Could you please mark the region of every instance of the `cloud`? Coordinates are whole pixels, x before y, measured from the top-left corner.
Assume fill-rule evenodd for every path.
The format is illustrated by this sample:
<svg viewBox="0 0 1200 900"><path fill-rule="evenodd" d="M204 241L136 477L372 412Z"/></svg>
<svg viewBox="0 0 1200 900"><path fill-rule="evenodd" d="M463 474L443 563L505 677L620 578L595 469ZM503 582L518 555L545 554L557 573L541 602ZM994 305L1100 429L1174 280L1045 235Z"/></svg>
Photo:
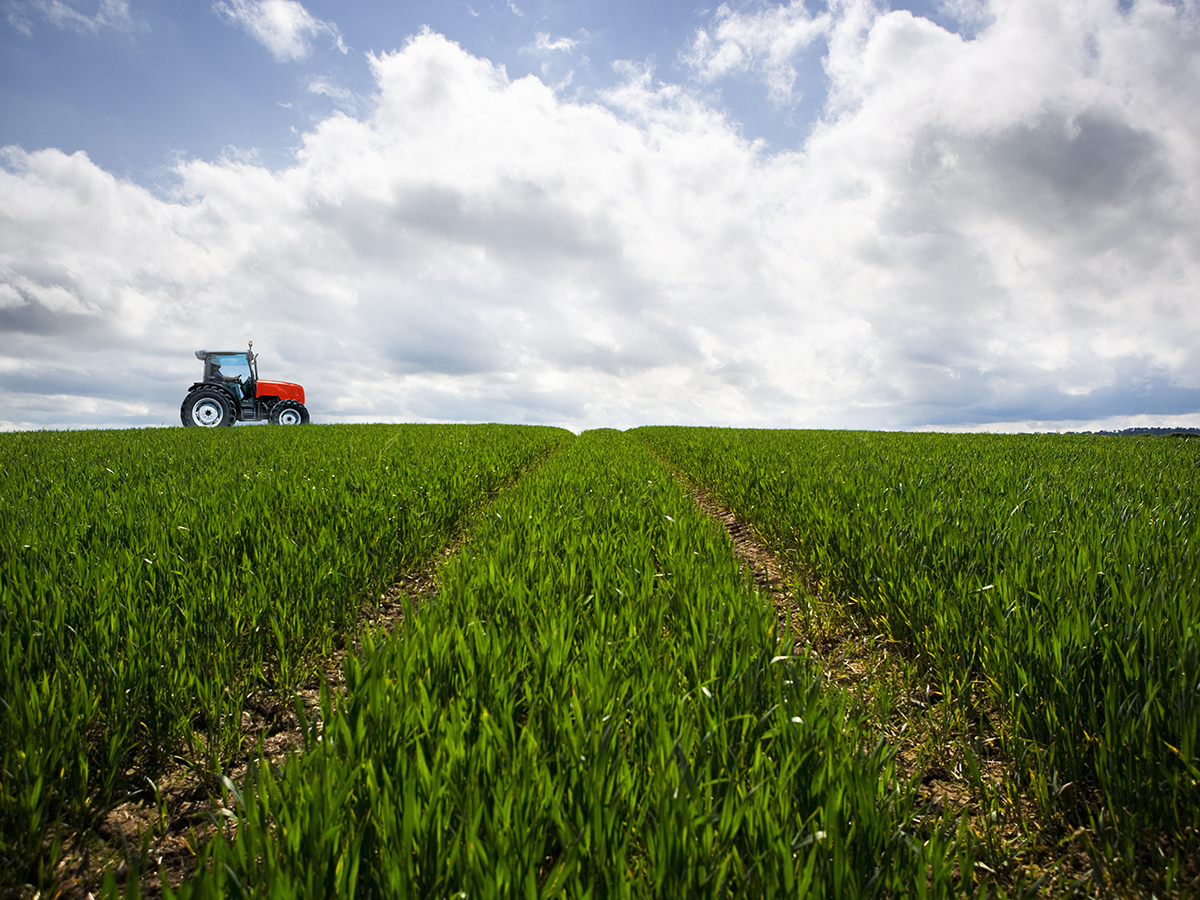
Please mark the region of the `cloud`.
<svg viewBox="0 0 1200 900"><path fill-rule="evenodd" d="M574 63L575 49L590 38L586 30L579 29L580 38L553 37L548 33L538 31L533 42L521 48L520 52L540 58L540 78L557 93L565 90L573 83L575 72L567 63L568 58ZM590 65L590 60L585 55L577 61L586 68Z"/></svg>
<svg viewBox="0 0 1200 900"><path fill-rule="evenodd" d="M648 422L886 428L1036 421L1054 427L1151 415L1200 424L1200 128L1191 110L1200 86L1200 24L1192 8L1140 0L1126 11L1089 1L1007 0L970 41L921 18L856 2L833 3L824 36L831 91L821 118L799 151L768 152L686 86L661 82L648 66L623 65L619 82L592 103L566 99L535 77L517 78L431 31L370 60L378 90L372 110L334 113L306 133L294 164L276 171L239 157L181 162L178 195L165 198L101 170L83 154L7 149L0 180L0 427L172 422L196 366L191 350L255 339L264 375L305 383L316 421L463 419L625 426ZM116 361L148 377L96 381Z"/></svg>
<svg viewBox="0 0 1200 900"><path fill-rule="evenodd" d="M134 19L130 12L127 0L99 0L95 4L87 3L87 7L94 6L95 10L92 14L81 11L79 2L68 0L20 0L20 2L10 2L6 7L8 21L16 29L27 35L32 35L34 17L40 17L59 28L69 28L83 32L96 33L103 29L111 29L119 31L134 31L141 27Z"/></svg>
<svg viewBox="0 0 1200 900"><path fill-rule="evenodd" d="M540 55L553 52L564 51L570 52L579 44L579 40L565 37L552 38L548 33L540 32L536 34L534 43L529 47L530 51Z"/></svg>
<svg viewBox="0 0 1200 900"><path fill-rule="evenodd" d="M814 16L807 8L804 0L793 0L789 4L769 7L750 13L736 12L724 3L715 11L713 27L698 31L688 52L683 55L683 60L700 82L707 83L733 75L741 75L752 72L761 77L768 86L771 98L781 106L795 101L795 84L797 73L794 64L797 54L827 33L833 19L829 12Z"/></svg>
<svg viewBox="0 0 1200 900"><path fill-rule="evenodd" d="M278 62L296 61L306 58L311 52L310 39L323 34L330 36L339 50L346 54L347 48L336 24L313 17L298 0L218 0L213 6L214 11L224 19L243 28L248 34L269 50Z"/></svg>
<svg viewBox="0 0 1200 900"><path fill-rule="evenodd" d="M305 82L308 92L319 95L328 97L336 103L338 107L348 112L353 113L357 111L359 99L352 91L335 83L327 77L314 75L307 78Z"/></svg>

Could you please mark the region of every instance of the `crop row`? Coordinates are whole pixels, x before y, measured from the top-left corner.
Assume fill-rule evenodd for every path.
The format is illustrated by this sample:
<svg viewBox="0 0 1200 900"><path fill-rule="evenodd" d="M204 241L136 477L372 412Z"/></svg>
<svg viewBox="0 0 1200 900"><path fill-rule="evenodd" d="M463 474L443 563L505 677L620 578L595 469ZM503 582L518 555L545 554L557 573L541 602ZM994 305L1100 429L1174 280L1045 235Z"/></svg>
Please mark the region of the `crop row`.
<svg viewBox="0 0 1200 900"><path fill-rule="evenodd" d="M62 826L83 830L99 813L167 768L178 755L200 771L214 773L239 749L241 711L249 691L293 689L354 625L362 605L401 572L430 557L486 498L570 435L560 430L506 426L357 426L337 428L43 433L0 435L0 872L0 891L11 884L51 882Z"/></svg>
<svg viewBox="0 0 1200 900"><path fill-rule="evenodd" d="M861 613L921 660L949 695L999 710L1023 745L1009 748L1027 769L1028 787L1045 805L1075 805L1098 821L1117 822L1124 841L1147 828L1170 835L1178 854L1200 829L1200 462L1194 441L1073 436L982 436L649 428L633 432L661 457L750 521L776 548L821 573L829 590L851 600Z"/></svg>
<svg viewBox="0 0 1200 900"><path fill-rule="evenodd" d="M441 568L437 598L345 664L345 695L324 697L320 719L308 724L306 748L278 768L260 767L229 793L239 824L214 842L181 896L612 897L945 895L950 888L954 853L944 836L915 834L910 789L896 779L890 749L865 742L867 731L845 697L825 689L808 659L781 655L772 613L747 582L725 535L638 442L618 432L586 432L499 498L460 553Z"/></svg>

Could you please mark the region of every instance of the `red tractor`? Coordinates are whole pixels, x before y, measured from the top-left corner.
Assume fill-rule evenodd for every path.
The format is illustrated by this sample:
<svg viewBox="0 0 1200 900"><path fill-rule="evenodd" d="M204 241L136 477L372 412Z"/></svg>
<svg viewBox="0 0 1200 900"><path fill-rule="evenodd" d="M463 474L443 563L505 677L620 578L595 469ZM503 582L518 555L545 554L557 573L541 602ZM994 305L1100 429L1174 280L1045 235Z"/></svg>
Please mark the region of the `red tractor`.
<svg viewBox="0 0 1200 900"><path fill-rule="evenodd" d="M309 423L309 413L304 405L305 395L302 385L287 382L258 380L257 359L250 340L248 351L196 351L194 356L204 362L203 380L192 384L181 406L181 418L183 426L218 427L230 426L235 421L267 421L273 424L296 425Z"/></svg>

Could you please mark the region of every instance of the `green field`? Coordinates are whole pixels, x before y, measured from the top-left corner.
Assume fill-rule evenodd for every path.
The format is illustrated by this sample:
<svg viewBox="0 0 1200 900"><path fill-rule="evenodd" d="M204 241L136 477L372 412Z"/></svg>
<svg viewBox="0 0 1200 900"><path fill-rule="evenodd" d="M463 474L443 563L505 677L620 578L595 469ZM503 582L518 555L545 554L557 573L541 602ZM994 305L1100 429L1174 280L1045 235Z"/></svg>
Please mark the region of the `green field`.
<svg viewBox="0 0 1200 900"><path fill-rule="evenodd" d="M0 589L2 596L0 890L54 886L61 839L86 837L105 812L181 764L197 773L237 823L204 846L181 896L872 896L1019 893L1056 855L1028 850L1062 832L1094 871L1078 889L1186 893L1200 855L1198 497L1200 450L1194 441L1053 436L969 436L658 428L583 433L517 426L352 426L192 431L0 434ZM951 746L975 810L924 806L920 775L898 769L894 726L903 696L830 684L804 633L783 635L769 600L754 590L721 526L700 512L683 480L736 512L781 556L810 608L837 611L880 639L880 670L932 682ZM248 697L262 691L284 698L318 674L333 650L358 645L343 661L344 684L325 689L298 751L223 788L221 776L255 750L257 737L240 725ZM361 617L399 576L429 564L456 535L467 540L438 570L436 593L390 633L365 627ZM984 728L1003 777L981 775Z"/></svg>
<svg viewBox="0 0 1200 900"><path fill-rule="evenodd" d="M103 809L167 770L178 757L203 770L219 771L240 749L240 714L250 690L295 688L355 623L365 600L441 548L472 509L569 436L561 430L502 426L242 429L221 434L178 430L0 434L0 726L0 870L34 884L50 880L62 826L85 828Z"/></svg>
<svg viewBox="0 0 1200 900"><path fill-rule="evenodd" d="M935 675L944 694L963 701L986 700L1002 713L1026 752L1033 792L1048 806L1056 785L1077 784L1074 796L1101 808L1129 834L1163 823L1172 834L1200 831L1200 534L1200 445L1191 440L1056 436L991 436L747 431L651 428L637 431L657 453L759 528L775 547L808 565Z"/></svg>

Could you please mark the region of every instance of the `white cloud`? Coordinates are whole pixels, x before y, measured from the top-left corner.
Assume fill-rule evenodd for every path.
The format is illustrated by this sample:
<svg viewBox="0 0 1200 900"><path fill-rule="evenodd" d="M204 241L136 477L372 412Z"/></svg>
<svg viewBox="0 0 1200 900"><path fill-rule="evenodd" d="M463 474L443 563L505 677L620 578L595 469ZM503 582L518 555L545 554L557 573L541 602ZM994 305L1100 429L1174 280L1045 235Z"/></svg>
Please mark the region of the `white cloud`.
<svg viewBox="0 0 1200 900"><path fill-rule="evenodd" d="M587 30L579 29L580 38L554 37L545 32L538 32L533 42L521 48L521 53L541 58L540 71L541 79L557 93L567 90L573 82L575 74L574 69L567 64L567 60L574 62L574 49L589 38ZM577 61L585 67L589 66L589 60L585 56Z"/></svg>
<svg viewBox="0 0 1200 900"><path fill-rule="evenodd" d="M571 52L580 42L576 39L562 37L552 38L548 33L540 32L535 35L535 41L529 50L539 54L562 51Z"/></svg>
<svg viewBox="0 0 1200 900"><path fill-rule="evenodd" d="M350 112L356 111L358 104L358 99L353 91L341 86L324 76L315 75L306 79L306 89L311 93L328 97L344 110Z"/></svg>
<svg viewBox="0 0 1200 900"><path fill-rule="evenodd" d="M103 29L112 29L120 31L133 31L140 27L131 14L127 0L98 0L94 3L81 3L68 0L17 0L6 5L8 22L27 36L32 34L34 17L41 17L58 28L71 28L78 31L95 33ZM94 12L82 11L94 8Z"/></svg>
<svg viewBox="0 0 1200 900"><path fill-rule="evenodd" d="M310 39L323 34L330 36L340 51L346 54L347 48L335 23L314 18L298 0L218 0L213 6L214 11L227 20L241 27L252 37L269 50L278 62L302 60L311 53Z"/></svg>
<svg viewBox="0 0 1200 900"><path fill-rule="evenodd" d="M304 382L317 421L475 419L624 426L647 422L885 427L1020 422L1078 423L1149 415L1181 420L1200 410L1200 129L1191 108L1200 87L1200 24L1193 9L1140 0L1125 14L1097 0L1012 0L990 7L995 20L968 41L925 20L852 2L834 4L827 31L832 97L801 151L768 153L683 86L660 83L648 68L629 66L602 105L567 101L534 77L519 79L428 31L372 61L378 102L368 115L333 114L305 136L295 165L277 172L236 156L183 163L179 196L167 201L102 171L82 154L10 149L0 175L0 328L9 365L0 368L0 420L22 426L173 421L198 348L254 340L266 375ZM96 385L113 356L156 377Z"/></svg>
<svg viewBox="0 0 1200 900"><path fill-rule="evenodd" d="M804 0L793 0L789 4L769 7L752 13L735 12L726 3L720 6L714 16L715 26L699 30L683 59L701 82L711 82L724 77L754 72L764 79L775 102L785 104L794 101L797 72L794 65L797 54L828 33L833 17L827 12L815 17L807 8Z"/></svg>

